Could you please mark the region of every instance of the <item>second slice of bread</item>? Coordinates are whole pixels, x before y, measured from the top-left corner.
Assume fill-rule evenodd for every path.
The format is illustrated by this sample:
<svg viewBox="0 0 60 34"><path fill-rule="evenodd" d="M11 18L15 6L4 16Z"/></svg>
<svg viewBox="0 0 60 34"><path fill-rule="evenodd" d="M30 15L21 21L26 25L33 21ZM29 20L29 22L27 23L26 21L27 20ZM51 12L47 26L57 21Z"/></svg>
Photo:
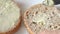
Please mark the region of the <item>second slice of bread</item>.
<svg viewBox="0 0 60 34"><path fill-rule="evenodd" d="M27 9L25 13L24 14L24 22L26 27L31 34L40 34L40 32L46 29L47 30L60 30L60 14L59 10L58 10L53 6L46 6L42 4L37 4L39 5L32 6L31 8Z"/></svg>

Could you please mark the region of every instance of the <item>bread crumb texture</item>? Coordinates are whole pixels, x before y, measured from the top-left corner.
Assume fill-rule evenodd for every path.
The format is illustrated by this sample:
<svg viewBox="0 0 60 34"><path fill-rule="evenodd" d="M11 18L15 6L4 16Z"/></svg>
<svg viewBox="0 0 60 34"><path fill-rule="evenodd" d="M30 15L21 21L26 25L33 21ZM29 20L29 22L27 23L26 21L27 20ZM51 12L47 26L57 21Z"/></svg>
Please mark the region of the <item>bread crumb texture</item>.
<svg viewBox="0 0 60 34"><path fill-rule="evenodd" d="M10 30L14 28L17 23L20 16L20 10L12 0L0 0L0 32L5 32Z"/></svg>
<svg viewBox="0 0 60 34"><path fill-rule="evenodd" d="M26 19L28 24L32 31L36 33L37 34L39 33L37 32L40 32L46 29L49 30L60 30L60 11L55 8L56 7L51 7L39 4L39 5L34 6L27 10L28 13L25 14L29 16L26 16Z"/></svg>

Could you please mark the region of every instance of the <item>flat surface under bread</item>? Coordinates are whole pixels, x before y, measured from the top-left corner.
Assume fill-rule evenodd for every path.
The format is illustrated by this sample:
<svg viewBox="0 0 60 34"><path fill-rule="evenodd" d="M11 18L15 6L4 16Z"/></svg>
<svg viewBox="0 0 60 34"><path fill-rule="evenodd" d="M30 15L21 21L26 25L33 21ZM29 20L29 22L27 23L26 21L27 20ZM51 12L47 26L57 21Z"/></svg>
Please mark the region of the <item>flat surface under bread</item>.
<svg viewBox="0 0 60 34"><path fill-rule="evenodd" d="M59 30L60 28L60 20L59 22L60 18L60 14L59 10L58 10L54 7L44 6L46 5L37 4L39 5L32 6L31 8L27 9L26 13L25 11L24 18L25 24L27 28L31 33L32 30L32 34L34 31L34 34L40 34L38 33L46 29L49 30Z"/></svg>

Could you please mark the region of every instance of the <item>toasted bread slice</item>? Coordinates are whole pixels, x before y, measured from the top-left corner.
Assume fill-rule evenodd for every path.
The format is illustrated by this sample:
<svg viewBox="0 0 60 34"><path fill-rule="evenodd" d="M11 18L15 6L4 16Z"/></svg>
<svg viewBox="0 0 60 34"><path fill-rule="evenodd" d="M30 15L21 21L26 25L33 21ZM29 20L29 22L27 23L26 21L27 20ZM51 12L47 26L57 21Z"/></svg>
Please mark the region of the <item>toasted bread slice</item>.
<svg viewBox="0 0 60 34"><path fill-rule="evenodd" d="M26 12L24 14L24 23L26 27L30 33L31 34L41 34L39 33L45 30L51 30L49 31L54 30L60 30L60 25L59 27L60 23L60 11L58 10L53 6L47 6L42 4L38 4L38 5L33 6L26 10Z"/></svg>
<svg viewBox="0 0 60 34"><path fill-rule="evenodd" d="M0 0L0 34L12 34L17 31L20 26L21 20L21 16L20 9L17 4L14 4L16 3L11 0Z"/></svg>

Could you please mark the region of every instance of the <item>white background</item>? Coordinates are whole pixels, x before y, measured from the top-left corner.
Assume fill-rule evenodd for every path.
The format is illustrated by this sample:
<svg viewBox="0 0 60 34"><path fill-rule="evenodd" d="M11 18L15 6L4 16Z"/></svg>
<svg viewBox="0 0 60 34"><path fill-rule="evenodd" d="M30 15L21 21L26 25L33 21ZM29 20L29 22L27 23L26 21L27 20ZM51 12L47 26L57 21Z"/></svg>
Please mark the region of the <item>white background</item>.
<svg viewBox="0 0 60 34"><path fill-rule="evenodd" d="M22 13L22 15L25 10L33 5L38 4L43 2L45 0L16 0L20 5ZM14 34L29 34L26 29L23 22L22 23L20 29ZM59 7L59 6L58 5L58 7Z"/></svg>

